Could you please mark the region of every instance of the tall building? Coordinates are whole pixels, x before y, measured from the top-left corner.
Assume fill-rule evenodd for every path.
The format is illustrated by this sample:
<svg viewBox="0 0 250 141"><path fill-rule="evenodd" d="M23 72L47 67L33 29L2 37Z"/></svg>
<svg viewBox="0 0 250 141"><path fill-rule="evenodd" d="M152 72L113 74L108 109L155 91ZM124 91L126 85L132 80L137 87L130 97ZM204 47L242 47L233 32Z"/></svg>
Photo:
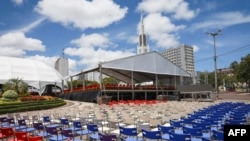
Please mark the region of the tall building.
<svg viewBox="0 0 250 141"><path fill-rule="evenodd" d="M60 74L64 77L68 76L69 74L69 68L68 59L63 57L64 58L58 58L56 62L55 63L55 68L59 73L60 71Z"/></svg>
<svg viewBox="0 0 250 141"><path fill-rule="evenodd" d="M141 54L149 52L149 46L147 44L146 34L144 32L144 27L143 16L141 15L140 27L139 36L139 45L137 47L137 54Z"/></svg>
<svg viewBox="0 0 250 141"><path fill-rule="evenodd" d="M176 48L171 48L166 50L161 54L164 56L173 63L178 66L185 70L191 74L193 74L195 69L194 66L194 58L193 47L189 46L184 44Z"/></svg>

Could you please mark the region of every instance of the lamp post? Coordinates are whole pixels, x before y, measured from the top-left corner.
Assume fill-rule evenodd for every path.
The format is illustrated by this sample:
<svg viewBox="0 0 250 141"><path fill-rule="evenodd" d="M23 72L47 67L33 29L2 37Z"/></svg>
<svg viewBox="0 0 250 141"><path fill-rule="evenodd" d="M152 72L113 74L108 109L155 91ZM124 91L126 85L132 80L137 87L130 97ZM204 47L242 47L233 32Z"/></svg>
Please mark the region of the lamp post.
<svg viewBox="0 0 250 141"><path fill-rule="evenodd" d="M214 33L209 32L205 33L213 37L214 45L214 67L215 71L214 69L215 84L215 93L217 100L219 96L218 94L218 90L217 77L217 62L216 47L215 38L217 35L221 35L219 34L223 31L219 29L217 32L212 32Z"/></svg>

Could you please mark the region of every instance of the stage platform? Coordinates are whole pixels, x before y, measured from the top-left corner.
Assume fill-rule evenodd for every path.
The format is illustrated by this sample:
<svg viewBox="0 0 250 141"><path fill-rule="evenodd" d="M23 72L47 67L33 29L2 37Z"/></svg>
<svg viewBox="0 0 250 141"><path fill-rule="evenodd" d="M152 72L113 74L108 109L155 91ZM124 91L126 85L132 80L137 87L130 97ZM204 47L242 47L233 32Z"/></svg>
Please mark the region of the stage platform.
<svg viewBox="0 0 250 141"><path fill-rule="evenodd" d="M115 101L126 100L157 100L159 97L160 96L166 100L178 100L178 97L179 91L173 90L163 90L165 91L159 90L146 90L142 89L134 90L128 89L126 90L98 90L84 91L69 93L60 94L57 96L64 99L73 100L87 102L92 102L96 103L98 97L107 96L111 97L111 100Z"/></svg>

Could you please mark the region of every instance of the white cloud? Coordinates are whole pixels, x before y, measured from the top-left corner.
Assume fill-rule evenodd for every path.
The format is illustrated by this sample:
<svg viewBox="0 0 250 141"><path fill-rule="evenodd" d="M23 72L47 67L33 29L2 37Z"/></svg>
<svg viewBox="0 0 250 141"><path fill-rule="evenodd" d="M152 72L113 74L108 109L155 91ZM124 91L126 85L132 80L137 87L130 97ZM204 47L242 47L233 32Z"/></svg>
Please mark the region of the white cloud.
<svg viewBox="0 0 250 141"><path fill-rule="evenodd" d="M82 59L79 63L79 64L84 66L84 68L89 68L95 66L100 62L108 61L116 59L133 55L132 51L124 50L114 50L113 45L113 43L108 39L107 35L106 35L94 33L93 34L87 35L83 34L80 38L72 40L71 42L73 46L74 47L69 47L65 48L64 53L70 56L76 56L80 58Z"/></svg>
<svg viewBox="0 0 250 141"><path fill-rule="evenodd" d="M147 34L152 41L156 43L157 47L164 48L168 48L177 46L179 44L178 41L178 35L174 34L178 31L184 28L185 27L184 25L180 25L178 26L174 25L168 17L164 16L163 16L159 13L153 13L155 14L150 14L145 17L144 20L145 34ZM138 31L140 27L140 24L138 24Z"/></svg>
<svg viewBox="0 0 250 141"><path fill-rule="evenodd" d="M199 47L196 45L192 45L194 53L195 53L199 51Z"/></svg>
<svg viewBox="0 0 250 141"><path fill-rule="evenodd" d="M126 7L122 8L111 0L91 0L93 1L85 0L75 0L71 1L65 0L40 0L35 8L35 10L39 13L47 17L52 21L61 23L66 26L71 26L83 29L90 28L99 28L107 26L122 19L125 15L127 12L128 8Z"/></svg>
<svg viewBox="0 0 250 141"><path fill-rule="evenodd" d="M12 0L13 3L17 5L22 5L24 1L25 0Z"/></svg>
<svg viewBox="0 0 250 141"><path fill-rule="evenodd" d="M86 48L91 47L91 48L94 47L103 48L112 47L114 44L113 43L109 41L109 40L107 36L109 35L101 34L94 33L89 35L82 34L80 38L78 39L72 40L71 43L74 44L78 46L82 46Z"/></svg>
<svg viewBox="0 0 250 141"><path fill-rule="evenodd" d="M227 12L217 13L213 15L210 17L206 17L206 19L209 19L202 22L196 23L192 25L191 30L205 29L208 28L224 28L226 27L235 25L245 23L250 23L250 15L247 15L237 11L235 12Z"/></svg>
<svg viewBox="0 0 250 141"><path fill-rule="evenodd" d="M137 11L143 11L150 14L151 13L165 13L169 14L175 19L183 19L188 20L194 17L199 11L199 9L198 9L195 11L189 9L188 7L188 3L183 0L157 0L157 2L154 0L145 0L138 4Z"/></svg>
<svg viewBox="0 0 250 141"><path fill-rule="evenodd" d="M5 34L1 36L0 37L0 46L1 50L0 54L2 55L9 56L13 56L20 57L26 54L27 51L45 51L45 45L42 44L42 41L33 38L29 38L24 35L24 33L20 32L12 32Z"/></svg>

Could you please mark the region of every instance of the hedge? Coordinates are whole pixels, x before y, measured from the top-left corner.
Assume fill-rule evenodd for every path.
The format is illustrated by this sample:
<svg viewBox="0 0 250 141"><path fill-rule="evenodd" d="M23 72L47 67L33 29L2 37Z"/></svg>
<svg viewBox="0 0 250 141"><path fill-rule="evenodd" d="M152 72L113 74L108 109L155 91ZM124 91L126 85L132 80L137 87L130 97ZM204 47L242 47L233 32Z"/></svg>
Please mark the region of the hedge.
<svg viewBox="0 0 250 141"><path fill-rule="evenodd" d="M0 105L0 114L5 114L9 113L22 112L38 110L48 109L57 107L65 105L67 103L63 100L61 99L57 99L55 100L38 101L36 101L24 102L8 104L7 103L1 104Z"/></svg>

